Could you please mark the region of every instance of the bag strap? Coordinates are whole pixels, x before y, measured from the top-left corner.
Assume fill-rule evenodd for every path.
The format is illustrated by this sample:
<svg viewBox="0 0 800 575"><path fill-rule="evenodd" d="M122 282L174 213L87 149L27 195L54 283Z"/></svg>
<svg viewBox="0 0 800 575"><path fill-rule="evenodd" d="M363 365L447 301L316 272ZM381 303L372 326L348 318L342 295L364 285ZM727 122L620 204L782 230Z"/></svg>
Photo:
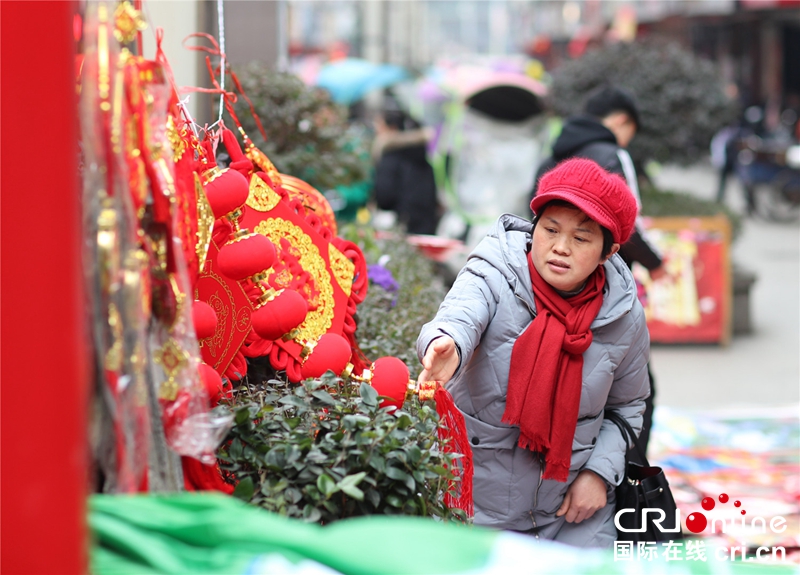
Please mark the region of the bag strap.
<svg viewBox="0 0 800 575"><path fill-rule="evenodd" d="M633 429L625 418L615 411L606 409L604 412L604 418L609 420L618 427L627 446L631 445L635 448L638 455L644 466L650 466L645 453ZM628 459L626 455L626 465Z"/></svg>

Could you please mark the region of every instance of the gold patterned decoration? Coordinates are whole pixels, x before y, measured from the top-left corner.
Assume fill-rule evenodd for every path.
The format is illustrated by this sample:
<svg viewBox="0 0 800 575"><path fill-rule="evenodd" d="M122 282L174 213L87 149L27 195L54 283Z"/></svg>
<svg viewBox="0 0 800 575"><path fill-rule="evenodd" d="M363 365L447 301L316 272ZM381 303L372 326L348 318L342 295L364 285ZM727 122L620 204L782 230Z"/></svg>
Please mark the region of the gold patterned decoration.
<svg viewBox="0 0 800 575"><path fill-rule="evenodd" d="M281 198L276 192L269 187L265 181L255 174L252 174L250 182L249 193L246 205L260 212L267 212L271 210L280 202Z"/></svg>
<svg viewBox="0 0 800 575"><path fill-rule="evenodd" d="M147 322L150 316L152 290L149 267L149 257L143 249L137 248L128 253L125 258L123 273L125 303L131 310L137 307Z"/></svg>
<svg viewBox="0 0 800 575"><path fill-rule="evenodd" d="M331 270L337 282L346 295L349 297L351 293L353 280L355 271L355 265L332 244L329 244L329 259Z"/></svg>
<svg viewBox="0 0 800 575"><path fill-rule="evenodd" d="M174 122L173 116L171 114L167 116L166 131L166 135L168 142L169 142L173 152L173 162L178 162L182 157L187 147L185 142L181 137L177 128Z"/></svg>
<svg viewBox="0 0 800 575"><path fill-rule="evenodd" d="M191 355L185 350L181 348L180 344L174 339L170 337L165 344L154 353L154 361L161 366L167 376L167 380L162 383L159 392L159 398L169 401L174 401L177 395L179 387L178 383L175 379L179 372L187 366Z"/></svg>
<svg viewBox="0 0 800 575"><path fill-rule="evenodd" d="M329 330L334 316L334 294L330 276L324 259L320 254L318 247L314 244L309 236L298 226L286 220L273 218L260 222L254 230L264 235L277 246L282 238L286 239L299 254L299 261L302 268L310 274L319 292L319 298L316 308L308 312L305 320L299 327L299 335L294 339L308 341L315 341Z"/></svg>
<svg viewBox="0 0 800 575"><path fill-rule="evenodd" d="M431 400L434 398L437 386L437 381L425 381L420 383L418 390L419 401L426 401Z"/></svg>
<svg viewBox="0 0 800 575"><path fill-rule="evenodd" d="M238 129L243 138L245 156L260 169L265 172L272 182L278 185L282 185L282 179L279 172L274 165L264 153L254 145L242 127L240 126Z"/></svg>
<svg viewBox="0 0 800 575"><path fill-rule="evenodd" d="M116 372L122 368L122 350L123 330L122 321L118 310L115 304L111 303L108 307L108 323L110 328L111 344L106 353L105 357L104 366L106 370Z"/></svg>
<svg viewBox="0 0 800 575"><path fill-rule="evenodd" d="M118 219L116 210L111 205L111 200L107 198L103 201L103 206L97 218L97 226L98 266L100 274L101 289L105 292L109 292L119 276L121 259L119 240L117 232L118 226Z"/></svg>
<svg viewBox="0 0 800 575"><path fill-rule="evenodd" d="M176 274L169 274L169 285L172 290L176 304L175 309L175 322L182 315L186 299L186 294L183 292L178 284Z"/></svg>
<svg viewBox="0 0 800 575"><path fill-rule="evenodd" d="M240 332L245 332L249 330L251 326L251 312L249 308L243 307L238 312L236 317L235 326L236 330Z"/></svg>
<svg viewBox="0 0 800 575"><path fill-rule="evenodd" d="M128 0L125 0L119 4L114 14L114 35L120 43L127 44L133 41L139 31L145 29L147 25L140 11L136 10Z"/></svg>
<svg viewBox="0 0 800 575"><path fill-rule="evenodd" d="M224 339L225 331L225 326L232 309L233 295L228 286L220 276L212 271L209 271L207 276L217 282L224 292L228 299L224 302L218 291L212 295L207 302L215 312L218 319L215 330L214 335L202 341L204 346L207 342L210 347L211 354L218 359L224 357L227 353L231 342ZM218 368L219 362L212 367ZM221 347L225 345L224 349Z"/></svg>
<svg viewBox="0 0 800 575"><path fill-rule="evenodd" d="M199 175L194 173L195 190L197 201L197 218L198 222L197 233L197 242L195 247L198 260L198 270L203 270L209 249L215 220L212 210L204 191Z"/></svg>

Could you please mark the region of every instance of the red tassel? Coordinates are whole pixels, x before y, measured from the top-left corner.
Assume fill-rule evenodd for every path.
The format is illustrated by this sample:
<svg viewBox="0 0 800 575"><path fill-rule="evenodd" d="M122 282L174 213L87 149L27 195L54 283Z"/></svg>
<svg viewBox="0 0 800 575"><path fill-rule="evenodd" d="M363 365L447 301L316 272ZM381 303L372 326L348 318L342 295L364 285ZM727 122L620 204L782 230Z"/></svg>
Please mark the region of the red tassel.
<svg viewBox="0 0 800 575"><path fill-rule="evenodd" d="M231 495L233 492L234 486L224 481L218 464L206 465L196 459L185 456L181 457L184 479L184 485L186 490L191 491L218 491Z"/></svg>
<svg viewBox="0 0 800 575"><path fill-rule="evenodd" d="M462 457L454 461L453 474L461 480L450 484L450 488L445 496L445 502L449 507L462 509L469 517L473 517L474 509L472 489L473 477L473 461L464 418L455 405L453 398L443 386L437 385L434 397L436 407L440 420L439 437L443 444L445 452L462 454Z"/></svg>

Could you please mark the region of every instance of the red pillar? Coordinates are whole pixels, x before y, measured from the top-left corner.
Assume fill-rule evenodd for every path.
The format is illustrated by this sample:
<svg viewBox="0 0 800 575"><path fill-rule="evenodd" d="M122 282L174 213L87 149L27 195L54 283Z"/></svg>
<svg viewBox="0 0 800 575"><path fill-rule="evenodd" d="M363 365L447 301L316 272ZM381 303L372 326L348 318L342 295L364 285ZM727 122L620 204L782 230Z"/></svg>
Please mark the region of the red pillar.
<svg viewBox="0 0 800 575"><path fill-rule="evenodd" d="M74 69L73 2L1 1L0 6L0 40L2 96L0 100L0 168L2 192L0 196L0 285L2 358L0 364L0 421L2 554L0 558L1 573L74 574L87 572L87 533L85 523L87 483L87 454L88 348L80 250L80 195L77 180L77 113Z"/></svg>

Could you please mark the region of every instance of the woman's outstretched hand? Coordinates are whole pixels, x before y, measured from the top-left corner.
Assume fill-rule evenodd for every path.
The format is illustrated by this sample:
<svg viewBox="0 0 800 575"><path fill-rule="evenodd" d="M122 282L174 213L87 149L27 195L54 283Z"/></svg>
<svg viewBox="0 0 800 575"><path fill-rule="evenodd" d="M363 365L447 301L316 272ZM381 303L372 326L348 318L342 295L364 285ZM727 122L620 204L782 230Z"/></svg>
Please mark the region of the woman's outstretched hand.
<svg viewBox="0 0 800 575"><path fill-rule="evenodd" d="M422 361L423 369L418 378L419 383L435 380L443 384L450 380L458 367L460 361L454 340L448 336L442 336L435 339L429 346Z"/></svg>
<svg viewBox="0 0 800 575"><path fill-rule="evenodd" d="M579 523L589 518L598 510L605 506L607 502L606 489L606 482L591 470L583 470L578 475L568 489L562 504L556 513L557 518L566 514L565 521L572 523Z"/></svg>

